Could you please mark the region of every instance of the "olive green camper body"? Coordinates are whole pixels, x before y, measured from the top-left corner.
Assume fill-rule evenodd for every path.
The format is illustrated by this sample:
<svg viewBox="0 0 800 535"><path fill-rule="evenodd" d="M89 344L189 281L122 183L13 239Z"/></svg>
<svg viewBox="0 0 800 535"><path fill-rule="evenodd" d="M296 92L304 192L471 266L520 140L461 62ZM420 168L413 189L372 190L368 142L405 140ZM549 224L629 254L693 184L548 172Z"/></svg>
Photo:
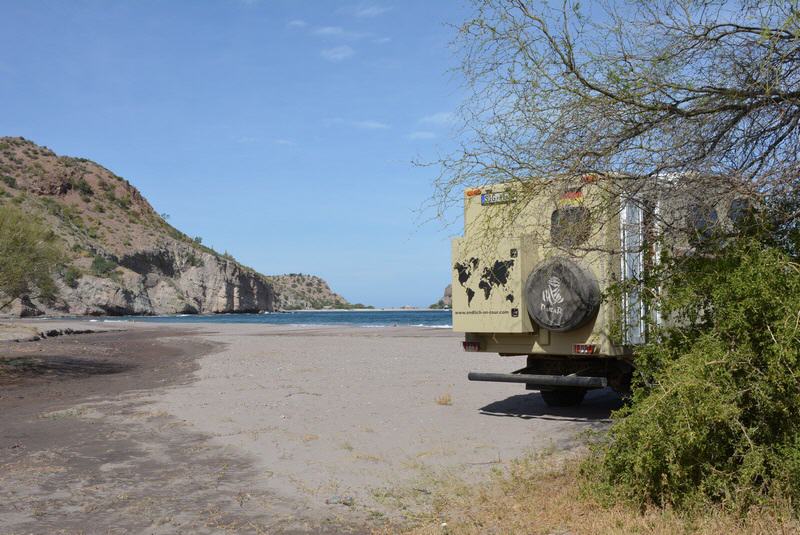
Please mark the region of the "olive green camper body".
<svg viewBox="0 0 800 535"><path fill-rule="evenodd" d="M598 346L594 357L623 357L631 354L630 347L620 343L619 308L602 302L595 318L576 330L565 332L553 332L536 324L528 313L525 292L526 279L536 267L555 257L568 258L593 273L602 291L622 279L621 232L620 204L610 200L608 195L592 184L582 184L580 201L562 198L564 192L545 186L533 199L517 202L514 192L519 185L499 185L465 191L464 202L465 235L452 241L453 275L452 307L454 331L466 333L466 340L480 342L480 351L504 354L560 355L571 356L576 343ZM593 228L589 229L588 238L577 247L564 247L553 244L550 238L551 215L569 202L578 202L592 212L603 211L592 218ZM488 293L479 287L482 273L491 278L492 265L498 262L513 262L505 284L498 284ZM475 266L466 282L459 280L458 265L471 264ZM507 202L485 203L486 195L506 196Z"/></svg>
<svg viewBox="0 0 800 535"><path fill-rule="evenodd" d="M517 182L469 189L464 192L464 236L452 241L452 310L454 331L465 333L464 350L528 357L526 367L511 374L470 373L471 380L525 383L528 388L541 390L546 402L561 405L579 404L587 388L609 386L624 391L629 388L634 347L647 341L645 317L662 324L657 310L647 310L642 297L647 261L657 262L661 239L645 240L648 235L664 237L663 228L684 228L684 234L671 234L671 255L691 254L696 244L735 229L755 207L722 177L661 177L655 184L659 190L623 198L624 187L615 187L625 176L598 182L590 175L571 182L563 180ZM562 325L562 307L553 303L575 304L582 315Z"/></svg>
<svg viewBox="0 0 800 535"><path fill-rule="evenodd" d="M572 263L586 272L602 293L616 282L626 281L626 264L636 263L633 275L641 277L642 258L641 249L642 232L641 211L614 198L591 181L583 181L573 188L544 183L525 183L502 184L467 190L464 194L465 235L452 241L452 310L454 331L465 333L465 349L509 356L527 355L528 367L511 374L482 374L470 374L470 379L477 380L525 383L529 389L542 390L547 402L558 405L579 403L585 392L575 376L593 376L599 386L610 385L625 390L630 379L631 343L641 342L643 337L642 306L639 298L598 301L595 313L581 326L564 332L544 327L532 319L529 280L536 269L555 259ZM551 227L560 211L578 206L590 219L577 222L578 227L569 229L578 239L557 240L557 232ZM625 255L626 230L636 250ZM636 325L626 327L623 307L634 312L628 315ZM632 213L639 214L632 223L625 218Z"/></svg>

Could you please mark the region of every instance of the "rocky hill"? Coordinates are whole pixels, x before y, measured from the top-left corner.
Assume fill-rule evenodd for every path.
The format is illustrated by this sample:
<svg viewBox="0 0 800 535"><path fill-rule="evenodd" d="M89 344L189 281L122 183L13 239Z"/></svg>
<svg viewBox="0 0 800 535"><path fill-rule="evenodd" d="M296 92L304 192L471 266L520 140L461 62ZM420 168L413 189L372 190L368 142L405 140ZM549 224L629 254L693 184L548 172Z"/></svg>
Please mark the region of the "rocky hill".
<svg viewBox="0 0 800 535"><path fill-rule="evenodd" d="M229 255L216 252L169 225L128 181L90 160L60 156L23 138L0 137L0 203L16 203L24 212L41 219L58 237L68 255L67 266L57 275L58 297L54 302L48 303L24 299L15 303L12 312L19 315L56 314L156 314L246 312L269 311L282 307L283 303L305 302L313 293L309 288L295 294L291 283L287 286L282 283L283 279L271 279L241 264ZM346 304L324 284L324 300L331 294Z"/></svg>
<svg viewBox="0 0 800 535"><path fill-rule="evenodd" d="M275 292L275 308L282 310L320 309L327 308L343 309L356 307L349 303L341 296L333 292L325 281L317 276L301 274L286 274L288 275L271 276L267 278L272 285Z"/></svg>
<svg viewBox="0 0 800 535"><path fill-rule="evenodd" d="M430 306L429 308L434 309L448 309L452 307L452 285L449 285L445 288L443 297L436 303Z"/></svg>

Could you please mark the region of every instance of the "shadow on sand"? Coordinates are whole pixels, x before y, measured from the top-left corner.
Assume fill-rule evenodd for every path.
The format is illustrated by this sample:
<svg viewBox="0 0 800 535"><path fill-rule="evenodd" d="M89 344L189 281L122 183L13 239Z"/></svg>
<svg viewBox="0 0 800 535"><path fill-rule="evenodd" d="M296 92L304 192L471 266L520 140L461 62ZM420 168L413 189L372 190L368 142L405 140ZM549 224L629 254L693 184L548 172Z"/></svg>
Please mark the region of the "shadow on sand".
<svg viewBox="0 0 800 535"><path fill-rule="evenodd" d="M537 392L512 396L500 401L493 402L479 409L480 413L491 416L512 417L526 419L537 419L594 422L610 421L610 415L612 411L622 407L624 402L621 396L610 389L601 389L588 392L582 404L576 407L549 407Z"/></svg>
<svg viewBox="0 0 800 535"><path fill-rule="evenodd" d="M128 364L65 356L37 356L33 357L23 356L9 359L0 359L0 379L3 375L17 378L34 376L79 377L94 375L104 375L124 372L134 368Z"/></svg>

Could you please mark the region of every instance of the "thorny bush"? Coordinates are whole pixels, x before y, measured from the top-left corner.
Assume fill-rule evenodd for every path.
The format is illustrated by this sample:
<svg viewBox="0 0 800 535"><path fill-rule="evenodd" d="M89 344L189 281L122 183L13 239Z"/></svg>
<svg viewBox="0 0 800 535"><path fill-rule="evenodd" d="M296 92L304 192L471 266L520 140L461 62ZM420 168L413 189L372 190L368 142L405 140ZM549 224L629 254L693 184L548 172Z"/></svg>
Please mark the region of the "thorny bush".
<svg viewBox="0 0 800 535"><path fill-rule="evenodd" d="M694 509L712 501L741 511L777 498L790 501L795 511L800 510L800 303L800 267L782 250L748 238L712 253L674 259L661 289L660 310L670 326L661 328L637 354L637 375L630 404L616 413L613 427L584 467L599 494L645 506L652 505Z"/></svg>

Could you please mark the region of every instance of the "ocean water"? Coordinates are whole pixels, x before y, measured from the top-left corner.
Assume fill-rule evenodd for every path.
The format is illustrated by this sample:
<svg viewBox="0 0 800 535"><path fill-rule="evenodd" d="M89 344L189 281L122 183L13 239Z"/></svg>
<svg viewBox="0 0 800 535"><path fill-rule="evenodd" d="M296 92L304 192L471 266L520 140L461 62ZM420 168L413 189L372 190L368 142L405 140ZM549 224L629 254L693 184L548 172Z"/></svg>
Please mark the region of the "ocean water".
<svg viewBox="0 0 800 535"><path fill-rule="evenodd" d="M97 322L122 322L122 321L160 323L244 323L286 325L319 326L341 325L367 327L414 326L419 327L452 328L452 313L448 310L356 311L332 311L304 311L277 313L253 314L180 315L158 316L123 316L91 319Z"/></svg>

